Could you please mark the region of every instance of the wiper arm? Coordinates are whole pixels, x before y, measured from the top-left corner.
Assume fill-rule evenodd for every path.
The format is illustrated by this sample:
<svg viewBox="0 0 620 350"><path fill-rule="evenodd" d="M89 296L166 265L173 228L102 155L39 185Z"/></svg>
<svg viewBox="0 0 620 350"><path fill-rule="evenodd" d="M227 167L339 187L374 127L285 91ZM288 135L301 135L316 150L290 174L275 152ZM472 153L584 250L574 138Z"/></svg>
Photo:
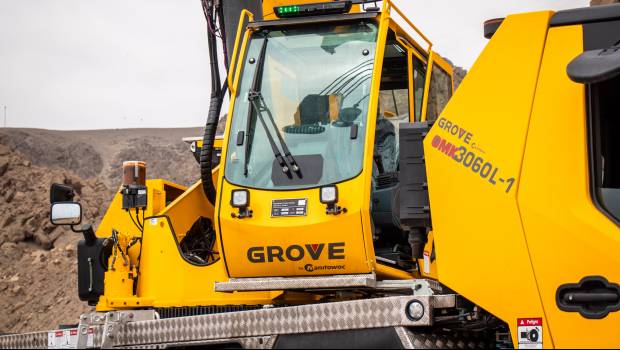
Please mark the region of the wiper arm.
<svg viewBox="0 0 620 350"><path fill-rule="evenodd" d="M293 170L301 179L301 174L300 169L285 142L276 125L271 112L266 106L261 94L262 79L268 39L266 36L261 49L260 55L256 63L257 65L253 79L252 86L249 92L248 99L250 103L246 124L246 128L247 140L245 146L244 175L248 177L248 167L252 145L254 130L253 124L254 114L257 115L264 129L271 147L274 155L283 172L291 176L289 165L290 164ZM267 112L272 125L273 125L289 164L282 155L273 138L262 115L263 111Z"/></svg>
<svg viewBox="0 0 620 350"><path fill-rule="evenodd" d="M279 162L278 156L282 156L277 147L268 129L263 117L262 112L266 112L279 140L279 141L284 152L284 156L290 165L293 171L301 178L301 171L295 159L291 153L279 130L270 110L266 105L260 92L255 91L251 91L249 99L254 106L254 108L272 145L272 149L275 149L274 153ZM284 173L289 172L287 165L285 161L283 168Z"/></svg>
<svg viewBox="0 0 620 350"><path fill-rule="evenodd" d="M246 120L246 139L244 153L244 176L248 177L248 168L254 135L255 128L254 123L254 104L250 103ZM262 71L264 58L266 53L266 49L268 40L266 36L265 37L261 49L253 79L252 86L249 92L255 91L260 86L262 78ZM273 150L273 143L272 148Z"/></svg>

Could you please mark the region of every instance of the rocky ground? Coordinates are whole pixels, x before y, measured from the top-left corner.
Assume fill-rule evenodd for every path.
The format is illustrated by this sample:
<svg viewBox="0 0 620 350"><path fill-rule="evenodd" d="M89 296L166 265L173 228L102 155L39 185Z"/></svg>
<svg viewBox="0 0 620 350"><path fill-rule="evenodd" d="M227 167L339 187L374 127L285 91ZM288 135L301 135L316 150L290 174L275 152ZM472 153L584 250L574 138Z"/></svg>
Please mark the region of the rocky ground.
<svg viewBox="0 0 620 350"><path fill-rule="evenodd" d="M592 0L591 3L592 6L601 5L613 4L618 3L620 2L620 0Z"/></svg>
<svg viewBox="0 0 620 350"><path fill-rule="evenodd" d="M125 160L142 160L147 161L149 178L167 178L185 185L193 183L198 177L198 166L187 146L180 139L186 136L199 136L202 132L201 128L189 129L169 129L78 131L67 132L27 129L0 129L0 311L0 333L45 330L59 325L76 323L79 314L89 309L77 296L75 245L81 236L63 227L57 227L49 224L49 186L53 183L71 184L77 194L76 199L83 204L85 222L97 224L102 218L113 195L121 180L121 163Z"/></svg>

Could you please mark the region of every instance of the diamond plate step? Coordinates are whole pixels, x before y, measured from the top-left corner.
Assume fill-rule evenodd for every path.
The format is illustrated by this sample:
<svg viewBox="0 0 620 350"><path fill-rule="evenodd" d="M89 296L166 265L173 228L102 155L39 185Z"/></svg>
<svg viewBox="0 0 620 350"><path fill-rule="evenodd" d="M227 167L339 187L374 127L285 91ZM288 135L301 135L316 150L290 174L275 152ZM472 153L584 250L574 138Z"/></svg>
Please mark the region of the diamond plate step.
<svg viewBox="0 0 620 350"><path fill-rule="evenodd" d="M324 289L359 288L372 288L376 286L376 276L373 272L372 274L344 275L313 277L288 277L250 278L232 279L227 282L221 282L215 283L215 291L220 292L253 291L292 290Z"/></svg>

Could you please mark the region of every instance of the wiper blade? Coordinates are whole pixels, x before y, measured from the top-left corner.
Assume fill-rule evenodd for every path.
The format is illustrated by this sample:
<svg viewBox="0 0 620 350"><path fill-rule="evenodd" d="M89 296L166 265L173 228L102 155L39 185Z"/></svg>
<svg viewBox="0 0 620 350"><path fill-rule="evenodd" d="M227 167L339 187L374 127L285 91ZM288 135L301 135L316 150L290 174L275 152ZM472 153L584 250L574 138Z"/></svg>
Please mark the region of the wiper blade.
<svg viewBox="0 0 620 350"><path fill-rule="evenodd" d="M255 129L254 122L254 104L250 103L246 120L246 139L244 153L244 176L247 177L248 175L248 169L254 134ZM266 36L265 37L261 49L254 75L252 84L251 91L254 91L260 86L262 78L262 69L264 65L263 63L266 53L266 49L268 40Z"/></svg>
<svg viewBox="0 0 620 350"><path fill-rule="evenodd" d="M286 160L294 172L301 178L301 169L290 151L279 130L270 110L266 105L260 92L252 91L249 98L260 120L272 145L272 149L275 147L274 153L277 159L281 155L269 131L262 115L262 112L266 112L278 138L284 153ZM283 172L288 172L288 166L285 161L286 170L283 166Z"/></svg>
<svg viewBox="0 0 620 350"><path fill-rule="evenodd" d="M259 57L256 63L257 65L253 79L252 86L249 92L248 97L250 104L248 111L246 126L247 141L245 145L244 176L248 177L248 168L254 131L253 121L255 113L264 129L274 155L283 172L290 176L291 167L296 174L301 178L301 171L298 165L278 129L271 112L266 106L261 94L262 79L264 66L264 62L268 40L267 36L265 36ZM284 151L285 155L282 155L271 134L263 117L262 112L267 112L271 123L276 131L277 136Z"/></svg>
<svg viewBox="0 0 620 350"><path fill-rule="evenodd" d="M259 105L258 100L263 100L259 93L254 91L250 91L249 99L258 117L265 132L271 147L274 155L283 172L290 176L290 169L287 163L282 155L273 138L262 115L262 107ZM246 154L246 164L248 158Z"/></svg>

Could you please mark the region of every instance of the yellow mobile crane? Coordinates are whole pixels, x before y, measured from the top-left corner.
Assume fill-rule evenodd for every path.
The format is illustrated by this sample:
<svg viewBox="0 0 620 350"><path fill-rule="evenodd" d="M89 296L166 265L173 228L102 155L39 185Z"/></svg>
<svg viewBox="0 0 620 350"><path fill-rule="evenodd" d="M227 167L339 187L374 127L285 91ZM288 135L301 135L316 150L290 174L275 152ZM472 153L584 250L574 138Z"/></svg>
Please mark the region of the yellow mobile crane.
<svg viewBox="0 0 620 350"><path fill-rule="evenodd" d="M567 11L527 13L487 22L484 33L491 40L449 104L445 105L453 90L452 69L432 48L432 44L390 0L384 0L379 8L369 1L289 2L203 2L209 32L214 86L210 112L203 140L190 140L201 165L201 180L188 189L163 180L147 180L143 162L126 163L123 184L96 233L89 225L79 228L81 214L69 187L53 185L51 220L85 233L78 247L79 297L97 307L97 312L83 315L74 329L0 337L0 347L63 347L236 346L251 348L325 347L516 347L520 348L619 347L620 343L620 257L620 166L618 138L620 105L615 97L620 80L620 5ZM226 90L231 93L225 134L216 139L215 129ZM228 77L220 81L216 37L223 37ZM230 31L230 13L241 14L236 32Z"/></svg>

